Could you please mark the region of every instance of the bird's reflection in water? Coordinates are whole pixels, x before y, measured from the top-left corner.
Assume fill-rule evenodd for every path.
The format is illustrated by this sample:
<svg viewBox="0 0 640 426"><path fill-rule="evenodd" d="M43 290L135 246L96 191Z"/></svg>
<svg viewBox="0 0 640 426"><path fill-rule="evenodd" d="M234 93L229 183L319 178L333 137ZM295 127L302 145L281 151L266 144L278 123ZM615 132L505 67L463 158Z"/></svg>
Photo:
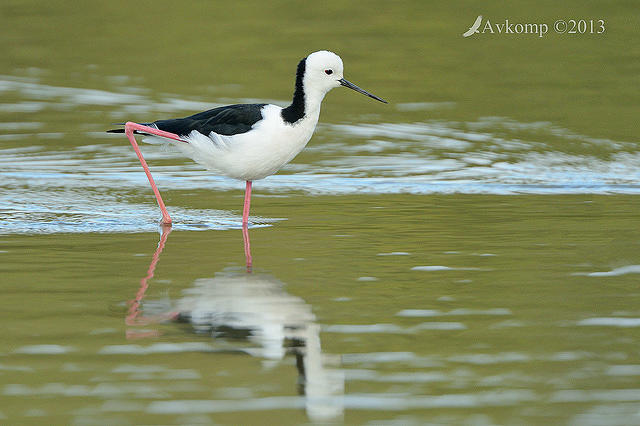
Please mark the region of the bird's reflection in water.
<svg viewBox="0 0 640 426"><path fill-rule="evenodd" d="M321 353L320 330L310 306L304 300L285 291L283 283L268 274L253 272L248 229L244 226L243 234L246 262L246 271L229 268L217 273L214 277L197 279L192 287L183 291L183 297L164 313L146 316L141 308L144 296L170 232L171 227L164 227L161 238L146 275L140 280L140 287L135 300L131 302L126 321L129 326L144 325L169 320L190 323L197 334L209 334L216 339L224 339L227 347L235 342L250 343L250 347L243 346L239 351L276 363L290 354L295 355L298 374L298 389L300 394L304 395L307 414L313 420L328 420L341 416L343 412L340 396L344 394L344 377L339 371L328 369L324 364L326 356ZM133 330L128 330L127 338L153 337L161 334L155 330Z"/></svg>

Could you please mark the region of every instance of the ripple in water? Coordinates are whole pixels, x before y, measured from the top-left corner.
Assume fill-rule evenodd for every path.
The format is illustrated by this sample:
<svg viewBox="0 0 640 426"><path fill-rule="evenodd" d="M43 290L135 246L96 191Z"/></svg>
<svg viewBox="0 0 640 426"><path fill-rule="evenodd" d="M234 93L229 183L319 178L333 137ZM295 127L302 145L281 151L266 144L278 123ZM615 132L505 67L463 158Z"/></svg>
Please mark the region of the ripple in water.
<svg viewBox="0 0 640 426"><path fill-rule="evenodd" d="M640 193L640 152L635 143L593 138L571 132L547 122L522 123L505 117L485 117L473 122L437 121L394 123L321 124L314 139L300 157L278 174L256 183L256 191L282 193L303 191L312 194L346 195L353 194L573 194ZM144 89L122 86L120 92L43 85L32 79L1 76L0 93L13 93L12 102L0 103L0 114L20 112L25 121L5 120L0 139L14 146L0 150L0 206L4 221L0 225L0 233L109 232L154 231L158 214L155 203L141 204L129 201L132 193L148 192L148 184L135 155L124 137L95 131L81 132L88 145L64 148L59 144L52 150L50 141L77 137L76 133L47 132L47 124L38 119L47 111L72 112L93 104L98 109L110 108L108 121L119 121L133 113L169 113L178 115L212 107L216 104L178 99L167 94L151 100ZM151 164L159 187L184 190L201 189L211 191L242 190L242 183L212 175L174 153L144 145L145 156ZM226 229L240 226L240 217L228 212L194 209L172 205L171 210L180 221L176 226L186 229ZM445 106L422 103L398 106L400 114ZM456 104L446 103L446 108L454 108ZM135 218L126 212L136 211ZM264 224L271 220L259 219Z"/></svg>

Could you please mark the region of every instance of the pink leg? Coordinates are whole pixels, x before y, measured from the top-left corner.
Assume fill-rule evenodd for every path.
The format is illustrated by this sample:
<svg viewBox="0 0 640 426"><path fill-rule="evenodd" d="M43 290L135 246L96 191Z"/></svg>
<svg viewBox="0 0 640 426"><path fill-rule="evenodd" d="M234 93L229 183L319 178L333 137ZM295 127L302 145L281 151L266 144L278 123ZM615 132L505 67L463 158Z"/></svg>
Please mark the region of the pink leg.
<svg viewBox="0 0 640 426"><path fill-rule="evenodd" d="M171 224L171 219L167 211L158 189L154 181L147 164L142 155L134 136L134 130L140 130L145 132L151 134L184 142L178 135L132 122L127 122L125 125L125 133L132 145L143 167L162 212L162 224Z"/></svg>
<svg viewBox="0 0 640 426"><path fill-rule="evenodd" d="M252 185L252 181L246 181L246 186L244 204L243 215L243 219L242 223L244 227L248 225L249 214L250 208L251 195Z"/></svg>

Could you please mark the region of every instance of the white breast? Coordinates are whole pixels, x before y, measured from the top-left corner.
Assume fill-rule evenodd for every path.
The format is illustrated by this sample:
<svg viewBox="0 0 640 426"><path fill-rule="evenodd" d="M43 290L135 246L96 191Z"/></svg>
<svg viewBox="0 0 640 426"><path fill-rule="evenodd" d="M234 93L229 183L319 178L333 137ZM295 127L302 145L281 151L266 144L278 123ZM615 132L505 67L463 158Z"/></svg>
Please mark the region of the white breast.
<svg viewBox="0 0 640 426"><path fill-rule="evenodd" d="M259 121L249 132L230 136L219 135L214 133L210 135L203 135L195 131L185 138L189 143L171 142L183 153L208 169L225 176L242 180L256 180L264 178L276 172L295 157L307 144L314 132L318 119L319 111L314 114L308 114L301 120L292 125L284 122L281 117L282 108L275 105L266 105L262 110L263 120Z"/></svg>

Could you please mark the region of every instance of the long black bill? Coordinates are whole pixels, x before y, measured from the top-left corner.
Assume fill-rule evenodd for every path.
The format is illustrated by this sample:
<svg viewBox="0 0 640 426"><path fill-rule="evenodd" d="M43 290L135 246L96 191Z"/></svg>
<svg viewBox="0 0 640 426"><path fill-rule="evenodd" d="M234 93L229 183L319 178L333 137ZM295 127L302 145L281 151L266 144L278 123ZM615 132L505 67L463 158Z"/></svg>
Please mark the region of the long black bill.
<svg viewBox="0 0 640 426"><path fill-rule="evenodd" d="M389 103L383 99L372 94L366 91L354 84L346 80L346 79L343 78L339 80L339 81L342 86L352 89L376 100L385 103Z"/></svg>

